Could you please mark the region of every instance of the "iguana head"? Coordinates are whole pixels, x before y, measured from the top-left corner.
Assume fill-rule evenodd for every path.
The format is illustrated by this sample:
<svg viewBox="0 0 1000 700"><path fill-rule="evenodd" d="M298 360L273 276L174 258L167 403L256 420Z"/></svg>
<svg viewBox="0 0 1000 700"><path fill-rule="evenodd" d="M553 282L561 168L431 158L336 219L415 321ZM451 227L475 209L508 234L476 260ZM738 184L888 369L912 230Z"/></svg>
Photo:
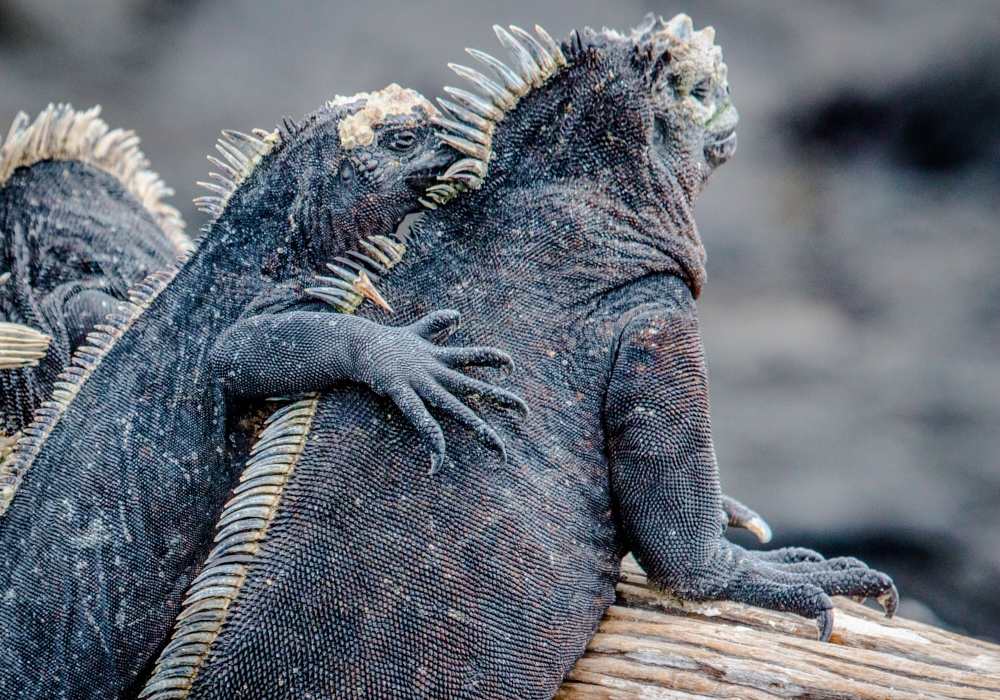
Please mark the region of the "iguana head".
<svg viewBox="0 0 1000 700"><path fill-rule="evenodd" d="M332 225L356 232L358 240L377 228L390 233L406 214L419 210L421 200L426 190L456 159L455 153L435 137L431 119L439 112L418 92L393 84L381 91L337 98L327 104L328 118L319 120L314 128L320 133L319 140L331 142L334 148L324 148L325 158L336 159L335 178L322 183Z"/></svg>
<svg viewBox="0 0 1000 700"><path fill-rule="evenodd" d="M516 27L493 27L512 61L509 66L480 51L466 50L493 73L492 77L463 66L450 66L480 94L445 88L459 104L440 100L448 118L434 118L446 133L441 138L468 156L441 176L442 183L427 192L444 202L469 189L481 189L461 206L481 211L488 203L503 201L495 195L510 187L529 187L542 193L548 186L601 190L600 200L629 213L631 243L641 245L647 253L628 257L648 261L647 269L671 270L685 278L696 297L704 278L704 253L693 218L693 204L714 168L729 158L735 149L737 113L729 99L726 68L710 27L694 33L690 18L682 14L667 22L650 14L638 27L625 34L611 29L575 31L560 45L538 26L535 35ZM605 242L608 250L625 243L618 239Z"/></svg>
<svg viewBox="0 0 1000 700"><path fill-rule="evenodd" d="M640 26L632 30L630 39L643 63L656 122L654 144L657 148L703 164L706 178L714 168L728 160L735 150L738 115L729 97L726 65L722 60L722 50L714 44L715 31L711 26L695 32L690 17L681 13L668 22L649 14Z"/></svg>
<svg viewBox="0 0 1000 700"><path fill-rule="evenodd" d="M490 68L496 79L460 65L450 64L457 73L470 81L479 94L445 88L461 105L439 100L451 119L434 118L447 133L442 137L471 158L451 168L442 179L453 187L480 188L486 180L487 165L496 154L503 172L527 163L536 171L559 169L561 161L588 162L607 169L619 163L633 167L651 160L677 173L693 198L713 169L728 159L735 150L737 113L729 98L726 68L711 26L694 33L690 17L681 13L668 22L651 14L627 35L611 30L574 32L560 47L537 25L537 37L517 27L493 27L512 60L512 68L483 52L467 49L472 56ZM510 144L507 154L494 153L494 136ZM643 151L639 159L627 152L638 146ZM499 128L500 122L512 119L516 124ZM540 147L546 149L544 161L538 161ZM491 181L505 180L505 174L490 177Z"/></svg>
<svg viewBox="0 0 1000 700"><path fill-rule="evenodd" d="M361 243L373 235L390 235L407 214L421 209L420 201L427 187L456 159L454 151L435 138L430 120L438 111L417 92L392 84L383 90L330 100L325 106L296 123L286 119L284 128L271 133L255 130L253 136L227 131L217 147L229 163L210 158L226 175L211 175L219 184L201 183L221 196L195 200L218 219L262 215L287 230L288 246L300 256L305 251L316 266L347 250L365 250Z"/></svg>

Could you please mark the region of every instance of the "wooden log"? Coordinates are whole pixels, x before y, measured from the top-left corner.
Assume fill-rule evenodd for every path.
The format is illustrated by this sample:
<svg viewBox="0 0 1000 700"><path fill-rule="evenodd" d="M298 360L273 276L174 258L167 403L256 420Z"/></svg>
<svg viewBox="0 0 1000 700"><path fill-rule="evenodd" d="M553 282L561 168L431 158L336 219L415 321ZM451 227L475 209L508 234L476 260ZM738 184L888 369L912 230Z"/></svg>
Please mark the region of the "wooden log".
<svg viewBox="0 0 1000 700"><path fill-rule="evenodd" d="M624 560L616 605L608 609L587 651L568 675L556 696L557 700L703 700L707 697L758 700L796 698L849 700L947 698L1000 700L1000 647L904 619L886 619L877 611L845 598L835 598L834 628L830 643L819 643L816 623L797 616L729 602L693 604L651 591L639 566L631 557Z"/></svg>

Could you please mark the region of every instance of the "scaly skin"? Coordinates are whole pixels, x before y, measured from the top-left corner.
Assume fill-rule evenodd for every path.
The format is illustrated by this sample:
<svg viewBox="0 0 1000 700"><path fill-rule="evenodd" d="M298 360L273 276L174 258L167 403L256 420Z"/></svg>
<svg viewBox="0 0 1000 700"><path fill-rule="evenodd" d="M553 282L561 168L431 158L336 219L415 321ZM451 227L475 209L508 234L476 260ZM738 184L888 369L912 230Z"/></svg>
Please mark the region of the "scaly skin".
<svg viewBox="0 0 1000 700"><path fill-rule="evenodd" d="M97 117L98 109L80 113L64 105L44 111L33 125L22 112L0 152L0 274L7 275L0 287L0 320L27 325L50 337L44 357L32 365L0 370L0 427L12 436L31 422L35 409L51 395L55 380L90 331L125 300L127 290L150 274L175 262L184 249L183 225L175 211L159 203L140 200L144 185L155 184L164 195L169 193L153 172L144 169L147 164L132 132L112 131ZM74 120L80 128L66 132L60 128ZM46 140L35 136L40 130L50 134Z"/></svg>
<svg viewBox="0 0 1000 700"><path fill-rule="evenodd" d="M896 595L890 578L851 558L827 560L805 549L750 552L724 540L720 486L709 424L707 380L694 302L704 280L703 253L691 211L709 173L733 151L736 114L728 98L725 70L709 31L693 34L686 16L666 24L650 17L629 36L587 31L562 45L569 64L510 107L492 134L493 157L484 185L416 223L413 253L382 280L386 297L404 323L425 315L430 303L460 310L467 321L454 338L504 345L519 361L507 387L527 399L533 414L523 425L502 415L491 416L510 457L503 468L465 433L445 425L452 463L431 479L405 422L389 402L350 388L307 399L274 422L305 434L290 453L294 463L264 487L255 474L268 459L255 458L221 526L220 542L178 621L178 634L164 652L145 698L549 698L589 641L606 606L613 602L620 557L631 549L655 584L689 600L735 600L820 618L821 636L828 636L832 616L829 595L878 596L892 613ZM262 488L263 514L241 531L254 533L254 548L233 546L246 494ZM304 358L323 353L308 335L281 338ZM249 352L244 363L279 373L293 369ZM265 329L243 338L247 349L267 345ZM370 306L360 313L377 321L389 316Z"/></svg>
<svg viewBox="0 0 1000 700"><path fill-rule="evenodd" d="M426 179L452 162L455 154L434 140L422 99L387 104L369 121L376 135L368 139L356 118L389 93L377 93L360 101L338 100L283 134L261 134L263 140L232 135L234 164L221 198L202 203L219 211L195 253L179 272L168 271L139 289L131 313L108 321L106 330L78 352L76 369L23 438L5 465L20 485L0 526L0 638L0 696L14 698L109 698L126 692L166 637L183 591L208 547L210 530L233 482L232 463L263 411L259 397L330 388L348 379L391 394L446 376L460 390L468 380L453 367L510 363L500 351L434 347L409 328L389 328L346 314L295 309L299 291L337 253L358 249L367 235L390 234L406 213L416 210ZM226 353L227 331L259 325L254 312L292 310L268 317L286 334L307 326L330 352L314 362L323 371L309 375L292 366L267 385L233 382L227 372L215 374L227 356L235 368L243 361ZM424 406L403 405L422 430L433 432L423 421ZM353 120L355 141L347 148L343 120ZM503 391L494 391L497 401L520 407L520 401ZM340 299L348 309L362 298L348 291ZM279 346L275 362L287 356Z"/></svg>

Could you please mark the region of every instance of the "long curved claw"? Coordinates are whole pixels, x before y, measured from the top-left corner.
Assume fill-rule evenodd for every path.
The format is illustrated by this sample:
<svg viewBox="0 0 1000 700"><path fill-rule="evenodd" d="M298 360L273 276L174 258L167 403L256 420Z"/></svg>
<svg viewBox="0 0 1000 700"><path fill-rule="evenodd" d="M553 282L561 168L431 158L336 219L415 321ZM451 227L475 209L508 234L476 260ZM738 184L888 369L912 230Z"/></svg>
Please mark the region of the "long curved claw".
<svg viewBox="0 0 1000 700"><path fill-rule="evenodd" d="M760 515L734 498L723 495L722 500L723 510L727 517L729 526L744 528L753 533L761 543L765 544L771 541L773 534L769 525Z"/></svg>
<svg viewBox="0 0 1000 700"><path fill-rule="evenodd" d="M819 631L819 641L824 642L829 642L831 637L834 625L834 610L831 608L821 612L817 620Z"/></svg>
<svg viewBox="0 0 1000 700"><path fill-rule="evenodd" d="M761 544L769 543L772 539L773 535L771 528L760 516L756 516L747 521L743 526L756 536Z"/></svg>
<svg viewBox="0 0 1000 700"><path fill-rule="evenodd" d="M886 618L892 618L898 609L899 597L898 591L895 585L892 585L890 589L876 599L884 609Z"/></svg>

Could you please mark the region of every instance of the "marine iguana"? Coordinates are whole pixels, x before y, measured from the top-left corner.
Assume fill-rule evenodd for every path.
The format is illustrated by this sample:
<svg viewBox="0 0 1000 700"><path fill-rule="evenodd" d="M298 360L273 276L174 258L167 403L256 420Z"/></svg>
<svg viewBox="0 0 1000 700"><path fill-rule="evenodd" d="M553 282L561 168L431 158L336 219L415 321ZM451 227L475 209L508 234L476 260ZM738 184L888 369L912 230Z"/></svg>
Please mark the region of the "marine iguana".
<svg viewBox="0 0 1000 700"><path fill-rule="evenodd" d="M326 388L351 379L392 397L438 456L440 428L420 400L435 406L441 392L472 393L506 407L524 408L519 398L455 371L462 366L509 366L511 358L494 348L437 347L422 336L457 320L457 313L437 312L406 328L385 327L351 315L288 309L310 291L302 283L338 252L329 285L311 292L346 311L357 307L364 295L381 302L374 276L400 261L405 241L391 232L416 207L426 184L455 160L454 150L435 140L428 119L436 110L417 93L392 86L383 91L335 100L303 122L252 136L227 131L216 195L199 201L216 215L189 262L152 275L130 293L132 301L91 335L57 382L53 400L44 402L2 469L16 496L0 525L0 658L7 672L0 677L0 695L7 697L108 697L124 691L166 636L186 585L207 549L211 528L239 469L228 468L265 397ZM255 313L276 313L277 326L300 327L339 345L324 361L270 379L266 385L232 381L209 367L209 354L224 355L225 329L260 325ZM474 429L477 440L501 449L491 428L457 400L438 409Z"/></svg>
<svg viewBox="0 0 1000 700"><path fill-rule="evenodd" d="M129 289L149 274L166 267L194 249L178 211L161 200L174 192L149 168L135 132L110 128L100 117L100 105L79 113L68 104L50 105L32 122L24 112L18 113L0 150L0 221L5 271L0 276L0 363L0 391L0 415L6 419L6 434L16 438L43 400L50 396L55 380L90 331L125 300ZM735 499L723 496L724 515L731 527L747 527L765 542L770 538L770 529L760 516ZM382 238L374 244L361 240L366 257L345 251L370 267L391 265L401 249ZM345 294L343 277L339 287L305 290L342 311L352 311L362 300L352 289ZM364 132L343 135L344 146L355 146L375 133L368 127L351 124L350 128ZM360 159L345 167L369 169L375 158L359 150ZM220 198L198 199L204 211L218 215ZM289 289L281 307L302 303L302 294ZM425 206L441 201L439 185L430 188ZM224 177L215 184L200 183L216 192L229 181ZM360 270L342 258L340 268L347 264L351 277ZM16 322L35 319L39 329ZM226 171L232 168L214 158L213 162ZM348 212L340 207L332 213L342 217ZM376 289L369 287L373 299L379 301Z"/></svg>
<svg viewBox="0 0 1000 700"><path fill-rule="evenodd" d="M469 151L470 160L454 171L481 188L462 195L440 188L439 198L456 200L416 222L411 255L382 279L382 291L404 321L421 317L430 301L465 311L465 324L455 337L504 344L519 361L508 387L527 398L533 412L525 424L494 416L510 458L501 468L466 435L448 434L452 466L429 479L401 418L385 400L348 388L298 401L274 415L219 522L216 547L190 589L173 636L141 696L148 699L267 698L548 698L587 643L613 594L621 556L631 549L655 584L689 600L729 599L818 618L822 640L832 627L831 595L876 596L891 615L898 600L890 578L849 557L827 560L806 549L749 552L723 539L719 482L709 425L707 379L694 302L704 282L704 254L691 212L708 175L734 151L737 114L729 99L725 68L711 28L696 32L684 14L668 22L650 16L629 34L586 30L558 46L544 33L496 30L515 63L514 71L489 58L496 80L463 69L484 96L450 90L461 106L443 105L461 128L445 124L447 141ZM234 382L287 368L270 361L274 334L266 324L240 337L248 348ZM329 346L304 334L280 339L281 350L296 349L288 369L323 358ZM359 313L383 321L387 313L368 307Z"/></svg>
<svg viewBox="0 0 1000 700"><path fill-rule="evenodd" d="M57 376L90 330L124 301L128 289L154 271L162 269L193 248L178 211L161 200L173 193L149 167L134 132L110 128L99 116L100 107L76 112L70 105L49 105L32 123L25 112L18 113L0 150L0 317L6 324L0 324L0 412L7 435L14 435L31 422L35 409L50 396Z"/></svg>

